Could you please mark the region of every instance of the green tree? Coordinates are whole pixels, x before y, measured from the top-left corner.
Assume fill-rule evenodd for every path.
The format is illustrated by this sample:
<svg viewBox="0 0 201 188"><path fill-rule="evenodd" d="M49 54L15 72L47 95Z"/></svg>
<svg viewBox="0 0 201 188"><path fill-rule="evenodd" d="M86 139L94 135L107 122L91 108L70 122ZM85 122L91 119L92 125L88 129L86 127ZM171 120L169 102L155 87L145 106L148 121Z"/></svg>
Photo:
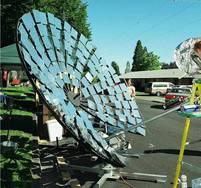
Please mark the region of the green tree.
<svg viewBox="0 0 201 188"><path fill-rule="evenodd" d="M142 44L140 40L138 40L137 43L134 54L133 58L132 71L138 71L153 70L157 70L161 68L161 64L159 60L159 56L156 55L152 52L148 52L147 48L142 46Z"/></svg>
<svg viewBox="0 0 201 188"><path fill-rule="evenodd" d="M160 57L156 55L152 52L147 53L149 52L147 52L144 60L146 67L145 66L144 70L157 70L161 69L161 64L159 60Z"/></svg>
<svg viewBox="0 0 201 188"><path fill-rule="evenodd" d="M37 5L36 3L36 8L42 11L49 12L53 14L57 17L64 20L68 21L78 32L83 34L86 38L90 38L91 36L91 32L89 23L87 21L88 16L87 15L87 4L82 2L81 0L38 0Z"/></svg>
<svg viewBox="0 0 201 188"><path fill-rule="evenodd" d="M173 69L177 68L176 62L170 62L169 64L167 63L161 63L161 69Z"/></svg>
<svg viewBox="0 0 201 188"><path fill-rule="evenodd" d="M17 22L20 17L26 12L30 11L34 7L33 5L33 1L31 0L2 0L1 3L1 47L6 46L15 42L16 36L16 32Z"/></svg>
<svg viewBox="0 0 201 188"><path fill-rule="evenodd" d="M166 62L162 62L161 65L161 69L169 69L169 64L165 63Z"/></svg>
<svg viewBox="0 0 201 188"><path fill-rule="evenodd" d="M141 71L142 69L144 58L145 54L145 50L147 49L144 49L140 40L138 40L136 46L133 58L132 68L131 71Z"/></svg>
<svg viewBox="0 0 201 188"><path fill-rule="evenodd" d="M131 71L130 63L131 62L127 61L126 66L125 73L127 73Z"/></svg>
<svg viewBox="0 0 201 188"><path fill-rule="evenodd" d="M178 68L176 64L176 62L170 62L169 67L171 69Z"/></svg>
<svg viewBox="0 0 201 188"><path fill-rule="evenodd" d="M112 60L111 65L114 69L117 75L120 75L119 65L114 61L113 62Z"/></svg>
<svg viewBox="0 0 201 188"><path fill-rule="evenodd" d="M91 36L91 32L89 23L87 21L87 4L82 2L81 0L25 0L2 0L1 5L1 47L14 43L16 39L16 32L17 22L20 17L25 13L33 9L34 8L43 11L47 11L54 14L58 17L67 21L80 33L82 33L85 37L90 38Z"/></svg>

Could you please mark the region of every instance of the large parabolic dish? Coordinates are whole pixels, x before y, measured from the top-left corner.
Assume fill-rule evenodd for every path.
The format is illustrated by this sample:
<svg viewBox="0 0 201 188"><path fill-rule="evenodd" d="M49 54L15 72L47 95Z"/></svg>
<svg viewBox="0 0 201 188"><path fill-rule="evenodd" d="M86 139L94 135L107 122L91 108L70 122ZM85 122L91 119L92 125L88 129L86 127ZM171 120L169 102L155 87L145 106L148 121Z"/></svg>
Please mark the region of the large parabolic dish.
<svg viewBox="0 0 201 188"><path fill-rule="evenodd" d="M143 129L143 122L137 104L129 95L128 89L124 83L121 83L119 78L112 67L103 63L101 58L97 57L96 53L96 49L84 36L80 34L68 23L57 18L52 14L34 10L21 17L18 23L17 34L17 44L18 52L27 72L28 76L37 92L41 97L52 112L57 120L68 130L75 139L83 144L101 158L115 166L121 167L125 166L125 158L118 154L99 133L95 128L97 125L102 126L106 126L124 129L133 126L137 126L132 130L137 131L137 127ZM35 80L39 82L39 86L35 84Z"/></svg>
<svg viewBox="0 0 201 188"><path fill-rule="evenodd" d="M195 57L197 56L195 51L194 50L194 44L199 41L201 41L201 37L197 38L190 38L186 40L177 46L174 53L174 59L179 69L188 74L194 76L194 74L200 73L201 71L201 59L200 61L199 57Z"/></svg>

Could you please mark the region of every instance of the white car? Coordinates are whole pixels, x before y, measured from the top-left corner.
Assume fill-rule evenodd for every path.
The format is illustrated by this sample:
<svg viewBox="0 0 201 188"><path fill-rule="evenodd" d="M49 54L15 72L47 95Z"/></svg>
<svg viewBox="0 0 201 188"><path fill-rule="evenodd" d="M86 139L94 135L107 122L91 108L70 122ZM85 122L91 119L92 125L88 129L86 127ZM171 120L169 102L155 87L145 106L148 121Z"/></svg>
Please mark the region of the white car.
<svg viewBox="0 0 201 188"><path fill-rule="evenodd" d="M145 88L145 93L147 93L159 96L164 95L166 94L168 89L172 88L174 85L173 83L169 82L148 82L150 83L146 83Z"/></svg>

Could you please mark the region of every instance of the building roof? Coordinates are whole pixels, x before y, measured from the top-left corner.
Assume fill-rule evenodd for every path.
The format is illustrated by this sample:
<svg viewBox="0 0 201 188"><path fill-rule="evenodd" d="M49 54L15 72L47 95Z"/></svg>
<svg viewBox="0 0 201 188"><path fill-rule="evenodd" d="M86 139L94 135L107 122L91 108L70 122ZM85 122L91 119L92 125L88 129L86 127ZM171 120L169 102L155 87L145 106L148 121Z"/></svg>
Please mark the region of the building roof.
<svg viewBox="0 0 201 188"><path fill-rule="evenodd" d="M192 78L191 76L187 75L184 74L186 73L178 69L163 69L161 70L155 70L145 71L141 71L131 72L124 74L121 75L120 78L127 79L131 78L132 79L137 79L154 78L182 78L180 77L188 78Z"/></svg>
<svg viewBox="0 0 201 188"><path fill-rule="evenodd" d="M12 44L12 45L7 46L0 49L0 58L1 66L6 69L12 69L21 68L22 64L20 59L16 48L16 44Z"/></svg>

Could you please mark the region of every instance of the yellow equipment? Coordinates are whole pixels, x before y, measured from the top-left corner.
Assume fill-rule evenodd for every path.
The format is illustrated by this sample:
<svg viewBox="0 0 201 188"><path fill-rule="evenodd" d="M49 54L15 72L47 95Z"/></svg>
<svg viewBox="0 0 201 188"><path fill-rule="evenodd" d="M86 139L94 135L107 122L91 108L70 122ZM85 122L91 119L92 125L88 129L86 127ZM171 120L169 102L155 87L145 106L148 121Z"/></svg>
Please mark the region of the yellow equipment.
<svg viewBox="0 0 201 188"><path fill-rule="evenodd" d="M190 118L193 117L201 118L201 111L197 112L180 112L181 115L186 117L182 140L179 156L177 163L177 165L174 180L173 184L173 188L177 188L178 183L178 179L180 175L182 162L185 148L186 144L187 136L188 138L188 133L190 125ZM201 79L194 79L193 81L192 94L190 99L190 103L191 105L195 103L195 100L197 97L198 101L197 101L200 105L201 103ZM198 98L199 96L199 100Z"/></svg>

